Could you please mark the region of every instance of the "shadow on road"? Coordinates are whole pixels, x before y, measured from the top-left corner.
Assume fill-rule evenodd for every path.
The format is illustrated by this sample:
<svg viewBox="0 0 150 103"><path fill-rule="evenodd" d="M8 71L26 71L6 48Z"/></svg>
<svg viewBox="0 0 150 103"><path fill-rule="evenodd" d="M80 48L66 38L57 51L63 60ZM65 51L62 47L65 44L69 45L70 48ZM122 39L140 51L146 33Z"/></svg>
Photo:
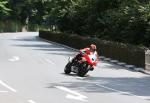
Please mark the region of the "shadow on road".
<svg viewBox="0 0 150 103"><path fill-rule="evenodd" d="M150 77L136 78L118 78L102 77L92 77L88 76L88 77L80 79L78 78L81 81L76 82L68 81L69 82L54 83L50 83L48 87L49 88L54 88L54 86L63 86L69 88L73 90L77 90L81 92L96 93L112 93L117 92L121 94L121 95L125 95L134 96L132 95L141 96L150 96ZM145 100L150 100L150 98L149 98ZM108 89L108 88L112 88L113 89ZM120 90L121 92L121 93L119 92ZM126 93L123 93L124 92Z"/></svg>
<svg viewBox="0 0 150 103"><path fill-rule="evenodd" d="M79 77L78 75L76 74L78 73L69 73L71 74L60 73L66 76L72 76L70 77L74 76L72 77ZM89 77L91 75L86 74L88 75L83 76L85 77ZM81 78L82 78L84 77L80 77L80 79Z"/></svg>
<svg viewBox="0 0 150 103"><path fill-rule="evenodd" d="M29 37L31 38L27 37L23 37L25 38L16 39L12 39L10 40L19 41L15 43L17 44L13 44L13 46L17 46L22 47L31 48L33 50L41 51L46 53L47 54L58 55L67 56L71 56L75 54L75 53L74 51L61 46L57 45L53 43L49 43L43 42L43 40L38 37ZM19 42L20 41L22 42Z"/></svg>

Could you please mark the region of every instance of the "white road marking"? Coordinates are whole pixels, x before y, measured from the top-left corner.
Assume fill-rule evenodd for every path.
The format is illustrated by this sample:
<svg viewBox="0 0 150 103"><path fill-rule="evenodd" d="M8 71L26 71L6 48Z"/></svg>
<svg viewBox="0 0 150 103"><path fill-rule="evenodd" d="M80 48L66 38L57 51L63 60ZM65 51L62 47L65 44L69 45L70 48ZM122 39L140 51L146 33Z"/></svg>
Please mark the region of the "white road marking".
<svg viewBox="0 0 150 103"><path fill-rule="evenodd" d="M11 59L7 59L12 62L19 61L21 59L17 56L13 56Z"/></svg>
<svg viewBox="0 0 150 103"><path fill-rule="evenodd" d="M8 93L8 91L0 91L0 93Z"/></svg>
<svg viewBox="0 0 150 103"><path fill-rule="evenodd" d="M36 103L36 102L32 100L28 100L29 103Z"/></svg>
<svg viewBox="0 0 150 103"><path fill-rule="evenodd" d="M53 86L56 87L56 88L67 92L72 94L67 94L66 98L69 98L69 99L75 99L75 100L83 101L83 102L87 102L87 100L84 99L87 99L88 97L85 96L80 94L81 94L75 91L73 91L65 87L62 87L62 86ZM73 94L73 95L72 95Z"/></svg>
<svg viewBox="0 0 150 103"><path fill-rule="evenodd" d="M55 65L55 63L48 59L44 59L49 63Z"/></svg>
<svg viewBox="0 0 150 103"><path fill-rule="evenodd" d="M104 86L100 84L94 84L96 85L106 89L109 90L121 93L122 94L130 94L127 92L120 91L112 88L110 88L106 86Z"/></svg>
<svg viewBox="0 0 150 103"><path fill-rule="evenodd" d="M18 92L16 90L6 84L2 81L0 79L0 84L2 85L13 92Z"/></svg>
<svg viewBox="0 0 150 103"><path fill-rule="evenodd" d="M144 99L147 100L145 99L150 99L150 96L136 96L139 98Z"/></svg>
<svg viewBox="0 0 150 103"><path fill-rule="evenodd" d="M18 39L18 37L13 37L13 39Z"/></svg>
<svg viewBox="0 0 150 103"><path fill-rule="evenodd" d="M137 97L143 99L150 99L150 96L138 96L134 94L126 92L125 92L115 89L105 86L104 86L100 84L96 83L95 85L99 86L108 90L111 90L117 92L121 94L124 94Z"/></svg>
<svg viewBox="0 0 150 103"><path fill-rule="evenodd" d="M83 80L84 79L87 77L78 77L78 76L75 78Z"/></svg>
<svg viewBox="0 0 150 103"><path fill-rule="evenodd" d="M128 95L137 97L143 99L150 99L150 96L139 96L131 93L125 92L115 89L109 87L99 84L99 82L93 82L93 85L94 84L98 86L106 89L109 90L117 92L121 94L127 94ZM82 80L84 78L81 78L77 77L77 78ZM92 82L85 82L88 83L92 83Z"/></svg>

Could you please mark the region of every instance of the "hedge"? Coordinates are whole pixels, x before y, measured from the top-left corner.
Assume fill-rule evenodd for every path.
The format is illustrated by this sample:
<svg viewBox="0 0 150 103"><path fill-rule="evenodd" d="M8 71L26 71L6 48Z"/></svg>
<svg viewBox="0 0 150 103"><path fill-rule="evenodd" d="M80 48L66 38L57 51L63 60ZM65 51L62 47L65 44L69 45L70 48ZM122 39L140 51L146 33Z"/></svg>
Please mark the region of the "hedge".
<svg viewBox="0 0 150 103"><path fill-rule="evenodd" d="M46 39L51 41L60 43L74 48L79 49L86 47L92 43L96 44L98 49L97 50L100 56L103 56L118 60L122 62L124 62L128 64L134 65L138 67L145 67L145 52L144 48L143 48L128 44L126 44L115 42L103 40L101 40L97 38L83 37L78 35L74 35L62 33L57 33L46 31L39 31L39 37Z"/></svg>

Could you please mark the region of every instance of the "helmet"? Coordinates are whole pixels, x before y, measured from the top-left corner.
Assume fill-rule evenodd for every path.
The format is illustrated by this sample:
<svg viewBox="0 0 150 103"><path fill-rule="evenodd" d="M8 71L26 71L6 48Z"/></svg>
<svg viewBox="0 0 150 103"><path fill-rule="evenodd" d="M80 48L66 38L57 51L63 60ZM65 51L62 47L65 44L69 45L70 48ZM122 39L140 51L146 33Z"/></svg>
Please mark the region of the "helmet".
<svg viewBox="0 0 150 103"><path fill-rule="evenodd" d="M91 44L90 46L91 50L95 50L94 51L97 49L96 46L97 45Z"/></svg>

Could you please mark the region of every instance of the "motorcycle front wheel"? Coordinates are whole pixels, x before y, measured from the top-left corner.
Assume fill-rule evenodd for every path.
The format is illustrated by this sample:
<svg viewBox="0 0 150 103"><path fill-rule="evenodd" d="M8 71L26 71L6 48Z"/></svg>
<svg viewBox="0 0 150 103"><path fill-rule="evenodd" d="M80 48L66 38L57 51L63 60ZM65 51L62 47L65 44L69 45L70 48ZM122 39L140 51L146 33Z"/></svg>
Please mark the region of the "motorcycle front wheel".
<svg viewBox="0 0 150 103"><path fill-rule="evenodd" d="M88 71L87 68L86 63L82 65L78 68L78 76L83 77L85 76Z"/></svg>

